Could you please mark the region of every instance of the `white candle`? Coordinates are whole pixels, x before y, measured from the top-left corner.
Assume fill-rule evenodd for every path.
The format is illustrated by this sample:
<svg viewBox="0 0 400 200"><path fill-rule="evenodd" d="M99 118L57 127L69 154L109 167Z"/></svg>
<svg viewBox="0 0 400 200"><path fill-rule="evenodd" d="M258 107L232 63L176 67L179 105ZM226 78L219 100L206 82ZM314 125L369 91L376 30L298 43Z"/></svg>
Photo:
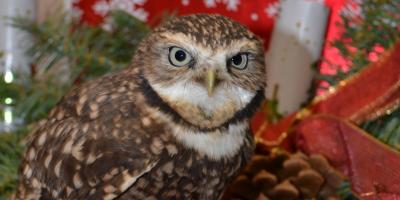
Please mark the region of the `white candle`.
<svg viewBox="0 0 400 200"><path fill-rule="evenodd" d="M30 61L28 56L26 56L25 52L27 48L30 44L30 37L23 31L13 27L10 24L10 17L22 16L34 19L35 13L35 1L31 0L0 0L0 51L3 55L0 59L0 74L3 74L6 81L11 80L10 75L13 71L23 71L27 72L29 69L28 65Z"/></svg>
<svg viewBox="0 0 400 200"><path fill-rule="evenodd" d="M299 109L302 103L306 101L309 95L309 90L314 74L311 65L319 59L324 39L324 35L329 11L327 7L319 1L301 0L281 0L281 11L274 28L268 53L266 57L267 75L267 80L268 88L266 92L267 98L271 99L274 94L274 88L277 87L278 89L277 97L279 102L278 110L286 115Z"/></svg>

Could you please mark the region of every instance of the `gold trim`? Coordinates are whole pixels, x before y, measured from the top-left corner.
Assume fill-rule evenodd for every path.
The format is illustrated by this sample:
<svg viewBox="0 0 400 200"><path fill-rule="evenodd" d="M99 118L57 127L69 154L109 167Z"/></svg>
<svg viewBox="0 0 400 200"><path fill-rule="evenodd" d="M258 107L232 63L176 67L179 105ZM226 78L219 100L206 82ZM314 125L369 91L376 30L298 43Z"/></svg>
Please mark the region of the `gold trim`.
<svg viewBox="0 0 400 200"><path fill-rule="evenodd" d="M395 83L393 87L389 88L389 89L386 93L386 94L379 97L374 101L367 105L366 105L359 109L360 110L356 113L355 113L349 117L350 120L355 122L355 123L359 124L368 119L372 120L384 115L387 114L387 111L392 109L394 107L398 107L400 102L399 101L400 99L394 100L394 102L382 108L375 111L371 114L367 113L372 112L371 108L372 109L383 103L393 95L396 91L400 89L400 80ZM389 113L393 112L393 110Z"/></svg>
<svg viewBox="0 0 400 200"><path fill-rule="evenodd" d="M284 132L278 137L279 138L273 141L264 140L263 138L259 137L255 137L255 142L256 144L260 144L264 145L269 148L274 147L276 147L281 146L281 145L285 140L288 136L288 133L286 132Z"/></svg>

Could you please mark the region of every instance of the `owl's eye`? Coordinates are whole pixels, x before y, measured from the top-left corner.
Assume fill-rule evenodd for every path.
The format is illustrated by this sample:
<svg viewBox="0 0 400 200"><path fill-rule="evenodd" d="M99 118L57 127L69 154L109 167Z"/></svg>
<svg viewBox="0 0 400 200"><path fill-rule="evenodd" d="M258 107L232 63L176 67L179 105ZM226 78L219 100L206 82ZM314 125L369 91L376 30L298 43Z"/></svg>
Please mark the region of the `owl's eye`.
<svg viewBox="0 0 400 200"><path fill-rule="evenodd" d="M191 56L188 52L181 48L177 47L171 47L169 50L169 62L174 66L179 67L184 66L188 64L192 61L192 57Z"/></svg>
<svg viewBox="0 0 400 200"><path fill-rule="evenodd" d="M238 69L242 70L246 68L247 67L248 59L248 55L245 53L240 53L232 57L229 61L229 65Z"/></svg>

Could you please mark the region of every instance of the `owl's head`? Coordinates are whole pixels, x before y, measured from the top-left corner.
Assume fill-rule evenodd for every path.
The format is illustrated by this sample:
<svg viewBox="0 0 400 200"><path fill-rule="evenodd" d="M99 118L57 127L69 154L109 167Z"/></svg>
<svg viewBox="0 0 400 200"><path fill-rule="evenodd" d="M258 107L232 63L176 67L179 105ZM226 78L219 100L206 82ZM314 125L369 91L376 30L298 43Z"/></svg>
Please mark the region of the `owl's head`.
<svg viewBox="0 0 400 200"><path fill-rule="evenodd" d="M226 17L218 15L197 14L172 19L159 26L142 42L134 59L135 65L139 65L147 88L157 101L161 101L162 107L178 120L203 129L212 129L247 116L256 108L262 99L265 82L264 51L261 40L244 26ZM161 102L152 102L158 104Z"/></svg>

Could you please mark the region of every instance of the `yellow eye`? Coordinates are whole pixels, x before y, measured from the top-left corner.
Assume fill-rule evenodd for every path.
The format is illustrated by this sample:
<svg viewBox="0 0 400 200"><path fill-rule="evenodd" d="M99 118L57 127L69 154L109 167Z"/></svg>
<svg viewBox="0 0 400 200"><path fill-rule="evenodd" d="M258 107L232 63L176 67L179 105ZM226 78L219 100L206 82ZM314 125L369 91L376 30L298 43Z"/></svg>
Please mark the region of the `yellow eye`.
<svg viewBox="0 0 400 200"><path fill-rule="evenodd" d="M187 65L192 61L192 58L190 54L185 50L181 48L177 47L171 47L169 50L169 61L173 66L180 67Z"/></svg>
<svg viewBox="0 0 400 200"><path fill-rule="evenodd" d="M231 58L229 63L230 65L231 66L241 70L245 69L247 67L248 59L248 55L245 53L240 53L236 55Z"/></svg>

